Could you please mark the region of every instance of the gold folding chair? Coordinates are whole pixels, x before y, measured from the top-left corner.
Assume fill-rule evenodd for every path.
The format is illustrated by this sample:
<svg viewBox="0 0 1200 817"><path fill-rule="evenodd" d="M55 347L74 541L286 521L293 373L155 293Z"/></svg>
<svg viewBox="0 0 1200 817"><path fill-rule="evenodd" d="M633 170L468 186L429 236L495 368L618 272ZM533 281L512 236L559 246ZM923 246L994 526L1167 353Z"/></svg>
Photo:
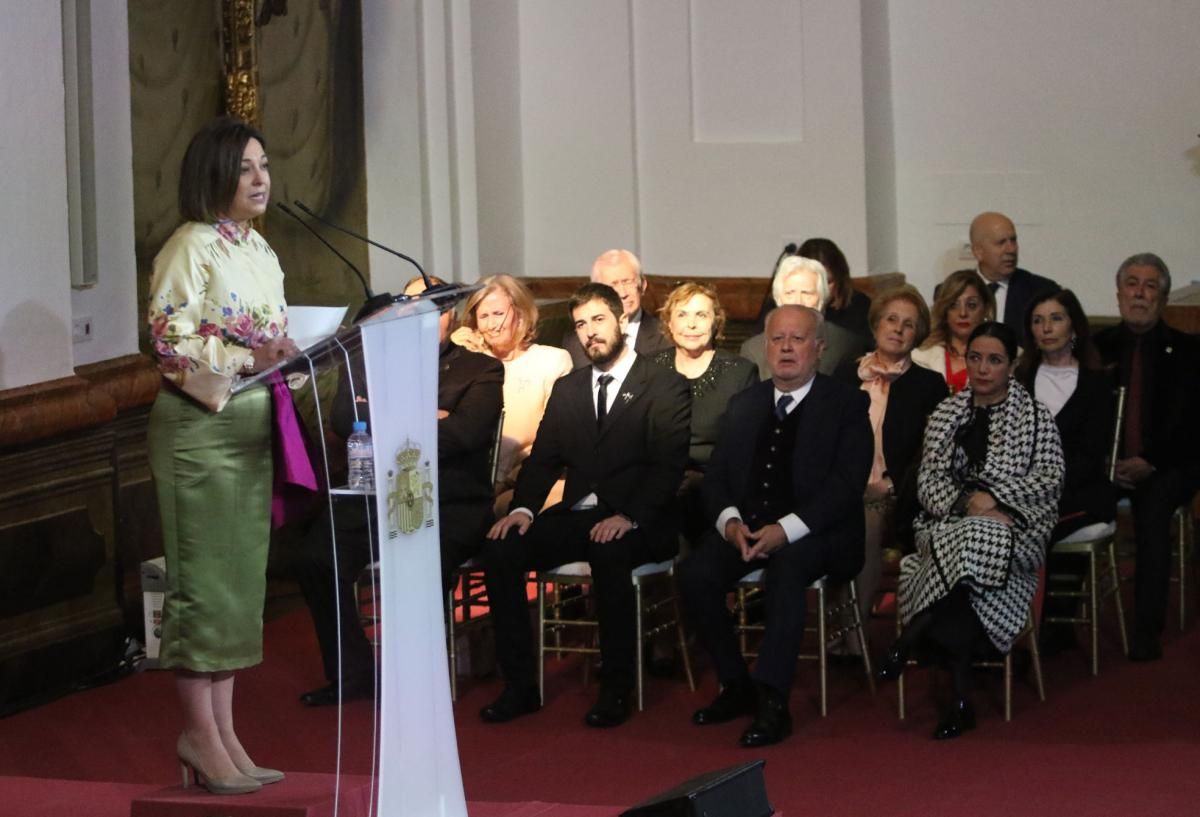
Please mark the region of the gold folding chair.
<svg viewBox="0 0 1200 817"><path fill-rule="evenodd" d="M1055 543L1051 549L1049 562L1057 555L1085 556L1088 560L1088 571L1080 588L1072 590L1056 590L1053 586L1076 579L1073 575L1047 573L1045 598L1069 598L1079 601L1079 613L1073 616L1043 616L1046 623L1089 624L1091 651L1091 674L1097 677L1099 670L1099 628L1100 604L1111 597L1114 604L1123 654L1128 655L1129 646L1120 588L1120 581L1115 547L1116 535L1116 523L1110 523L1104 532L1097 536L1076 541L1065 540ZM1100 570L1100 561L1104 561L1104 572Z"/></svg>
<svg viewBox="0 0 1200 817"><path fill-rule="evenodd" d="M1037 640L1037 631L1031 603L1025 626L1013 641L1025 639L1030 649L1036 689L1040 703L1045 701L1045 694L1041 663ZM1012 713L1012 693L1013 669L1012 650L998 660L980 660L972 663L973 668L1002 668L1004 689L1004 718L1006 722L1011 721ZM898 718L903 721L906 716L905 681L905 672L897 680L898 704ZM899 605L897 605L896 630L898 636L901 631ZM917 661L910 659L907 665L915 666Z"/></svg>
<svg viewBox="0 0 1200 817"><path fill-rule="evenodd" d="M586 608L590 600L585 590L591 586L591 571L588 562L574 562L536 573L538 608L538 688L544 697L544 667L546 653L598 655L600 651L596 644L598 621ZM632 570L631 579L635 592L636 628L638 648L636 667L636 690L638 711L643 710L644 664L642 647L659 633L674 628L689 688L694 693L695 685L674 583L674 559L662 562L644 564ZM587 639L585 645L564 643L562 636L566 628L581 628L589 631L592 637ZM665 582L670 590L666 596L656 601L647 601L643 588L657 580ZM566 587L577 587L581 592L564 598L559 591ZM664 609L668 616L657 624L646 626ZM546 585L553 586L552 600L547 603ZM547 647L547 634L554 638L554 646ZM585 681L589 664L585 662Z"/></svg>
<svg viewBox="0 0 1200 817"><path fill-rule="evenodd" d="M845 636L852 632L858 637L862 650L862 659L871 695L875 693L874 676L871 665L870 652L858 603L856 582L852 579L848 584L847 599L831 606L827 604L826 590L827 582L824 577L811 584L806 590L815 592L817 601L815 623L806 626L806 632L815 633L817 649L811 653L801 652L799 660L815 660L818 664L820 715L826 718L828 710L828 656L830 647L843 643ZM769 624L748 623L748 613L750 606L758 602L764 591L764 570L758 569L744 576L737 584L734 611L742 655L748 658L758 657L750 645L750 634L763 632Z"/></svg>

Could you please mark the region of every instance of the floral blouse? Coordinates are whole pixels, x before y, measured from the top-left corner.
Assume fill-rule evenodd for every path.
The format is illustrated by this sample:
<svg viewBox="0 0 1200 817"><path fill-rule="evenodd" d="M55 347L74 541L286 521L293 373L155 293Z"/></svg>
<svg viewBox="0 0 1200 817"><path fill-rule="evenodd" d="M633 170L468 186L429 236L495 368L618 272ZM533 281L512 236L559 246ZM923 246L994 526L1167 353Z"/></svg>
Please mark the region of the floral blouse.
<svg viewBox="0 0 1200 817"><path fill-rule="evenodd" d="M213 411L220 411L231 396L231 386L254 349L271 339L287 333L287 315L282 272L276 256L263 238L253 229L239 230L233 223L210 224L189 221L175 231L155 258L149 296L148 317L152 347L161 373L177 387Z"/></svg>

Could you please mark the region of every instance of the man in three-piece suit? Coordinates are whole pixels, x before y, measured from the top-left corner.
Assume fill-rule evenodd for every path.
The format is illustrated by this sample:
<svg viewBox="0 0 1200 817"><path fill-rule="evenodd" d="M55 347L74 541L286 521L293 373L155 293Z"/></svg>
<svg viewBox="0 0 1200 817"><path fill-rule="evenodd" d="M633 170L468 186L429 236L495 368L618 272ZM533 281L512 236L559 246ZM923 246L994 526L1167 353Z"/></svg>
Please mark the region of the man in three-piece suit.
<svg viewBox="0 0 1200 817"><path fill-rule="evenodd" d="M451 309L440 316L438 383L438 492L442 581L447 590L454 577L453 570L477 552L492 520L493 490L489 459L503 403L504 364L494 358L465 349L449 341L455 315ZM301 590L313 619L328 685L302 694L301 701L310 707L331 704L344 700L371 696L374 682L374 652L359 621L352 585L370 559L372 538L377 527L373 504L363 502L361 497L334 497L333 519L338 549L337 571L331 553L328 517L321 513L306 537L304 563L299 575ZM349 435L354 415L347 380L336 396L332 412L332 427L343 439ZM351 358L357 418L370 421L361 356ZM419 277L405 286L405 295L417 295L426 288ZM341 664L337 661L339 624L341 636Z"/></svg>
<svg viewBox="0 0 1200 817"><path fill-rule="evenodd" d="M1008 217L996 212L986 212L977 216L970 225L969 236L972 252L978 263L978 271L995 297L997 319L1014 330L1023 345L1028 345L1024 335L1024 314L1035 294L1047 289L1058 290L1058 285L1052 280L1017 267L1019 250L1015 225Z"/></svg>
<svg viewBox="0 0 1200 817"><path fill-rule="evenodd" d="M590 283L578 290L568 303L576 333L592 364L562 377L554 385L530 455L522 467L508 515L492 526L484 549L485 575L499 663L506 683L501 696L480 711L484 721L501 722L541 709L534 646L528 615L525 573L575 561L589 561L597 607L604 676L596 703L586 716L588 726L617 726L629 716L636 669L635 599L630 572L641 563L671 558L676 548L676 522L671 512L688 453L690 417L689 387L681 376L638 355L624 340L622 303L616 291L606 285ZM553 484L565 472L564 501L538 513Z"/></svg>
<svg viewBox="0 0 1200 817"><path fill-rule="evenodd" d="M805 629L807 586L824 575L840 582L855 577L864 563L864 516L862 498L871 466L874 448L866 393L818 373L823 317L811 308L790 304L769 312L765 329L766 357L772 378L742 392L731 399L703 485L707 512L716 523L697 549L680 564L679 583L690 623L711 655L722 688L714 702L694 713L693 722L703 725L725 722L741 715L755 715L739 742L750 747L777 743L792 732L788 698ZM741 654L725 598L738 579L759 568L765 569L766 628L754 670L751 675Z"/></svg>
<svg viewBox="0 0 1200 817"><path fill-rule="evenodd" d="M614 249L602 253L594 262L591 274L591 282L610 286L620 297L625 319L625 336L627 344L639 355L650 357L666 349L673 348L662 332L660 322L657 317L641 307L647 284L639 259L629 250ZM571 356L574 368L579 369L588 366L591 362L575 332L570 330L564 335L561 345Z"/></svg>
<svg viewBox="0 0 1200 817"><path fill-rule="evenodd" d="M1118 308L1123 322L1097 334L1094 340L1104 362L1115 367L1126 394L1119 458L1115 464L1114 484L1131 502L1137 547L1135 587L1135 628L1129 656L1132 661L1151 661L1162 657L1160 639L1166 618L1170 566L1170 523L1175 509L1189 502L1200 481L1200 437L1195 424L1200 408L1197 385L1200 380L1200 344L1195 337L1169 327L1161 318L1170 290L1170 273L1164 261L1153 253L1141 253L1124 260L1116 276Z"/></svg>

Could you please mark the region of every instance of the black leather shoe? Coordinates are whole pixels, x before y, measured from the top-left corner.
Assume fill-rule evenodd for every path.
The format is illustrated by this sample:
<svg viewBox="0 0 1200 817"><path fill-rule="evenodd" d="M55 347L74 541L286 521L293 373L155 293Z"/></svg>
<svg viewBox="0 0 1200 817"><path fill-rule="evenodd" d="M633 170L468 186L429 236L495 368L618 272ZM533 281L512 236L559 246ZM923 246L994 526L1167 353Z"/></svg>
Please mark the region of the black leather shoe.
<svg viewBox="0 0 1200 817"><path fill-rule="evenodd" d="M894 681L900 677L907 665L909 656L907 645L898 640L887 654L878 659L876 676L879 681Z"/></svg>
<svg viewBox="0 0 1200 817"><path fill-rule="evenodd" d="M303 693L300 697L300 701L307 706L314 707L334 705L338 704L338 687L335 683L330 685ZM341 699L343 703L372 697L371 689L369 684L355 684L345 683L342 687L342 695Z"/></svg>
<svg viewBox="0 0 1200 817"><path fill-rule="evenodd" d="M974 709L970 701L964 698L960 698L953 703L947 713L938 724L933 733L933 739L938 740L952 739L960 736L966 731L976 729L976 719Z"/></svg>
<svg viewBox="0 0 1200 817"><path fill-rule="evenodd" d="M632 708L632 693L627 690L620 690L608 688L602 686L596 703L585 717L585 722L589 727L608 728L620 725L630 716Z"/></svg>
<svg viewBox="0 0 1200 817"><path fill-rule="evenodd" d="M1162 649L1160 641L1157 637L1140 636L1135 638L1129 652L1129 660L1133 662L1148 662L1160 660L1162 656Z"/></svg>
<svg viewBox="0 0 1200 817"><path fill-rule="evenodd" d="M694 724L701 725L708 725L724 723L741 716L754 714L757 708L758 698L753 683L746 678L723 686L719 693L709 706L696 710L691 717Z"/></svg>
<svg viewBox="0 0 1200 817"><path fill-rule="evenodd" d="M510 721L517 717L539 711L542 706L539 692L536 686L523 688L518 688L506 685L499 697L493 702L480 710L480 716L483 721L490 723L502 723Z"/></svg>
<svg viewBox="0 0 1200 817"><path fill-rule="evenodd" d="M739 739L740 746L751 748L760 747L776 744L790 735L792 730L792 723L785 695L769 687L759 684L758 701L755 718Z"/></svg>

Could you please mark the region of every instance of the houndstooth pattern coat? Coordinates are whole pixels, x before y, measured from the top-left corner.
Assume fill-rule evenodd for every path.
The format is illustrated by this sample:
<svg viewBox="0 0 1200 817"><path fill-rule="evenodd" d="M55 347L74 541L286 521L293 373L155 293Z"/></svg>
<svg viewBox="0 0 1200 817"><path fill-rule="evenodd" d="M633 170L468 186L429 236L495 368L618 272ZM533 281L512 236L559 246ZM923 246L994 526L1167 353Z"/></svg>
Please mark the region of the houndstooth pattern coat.
<svg viewBox="0 0 1200 817"><path fill-rule="evenodd" d="M946 594L961 580L970 588L970 601L992 643L1005 654L1025 623L1030 603L1036 589L1049 535L1057 520L1057 505L1063 482L1064 462L1058 429L1049 410L1014 381L1005 400L993 409L989 421L987 453L981 466L970 467L955 434L974 412L970 387L940 403L930 417L926 430L917 490L922 509L915 524L917 554L903 560L897 592L903 624ZM953 508L967 486L987 490L1015 523L1010 527L990 518L963 516Z"/></svg>

